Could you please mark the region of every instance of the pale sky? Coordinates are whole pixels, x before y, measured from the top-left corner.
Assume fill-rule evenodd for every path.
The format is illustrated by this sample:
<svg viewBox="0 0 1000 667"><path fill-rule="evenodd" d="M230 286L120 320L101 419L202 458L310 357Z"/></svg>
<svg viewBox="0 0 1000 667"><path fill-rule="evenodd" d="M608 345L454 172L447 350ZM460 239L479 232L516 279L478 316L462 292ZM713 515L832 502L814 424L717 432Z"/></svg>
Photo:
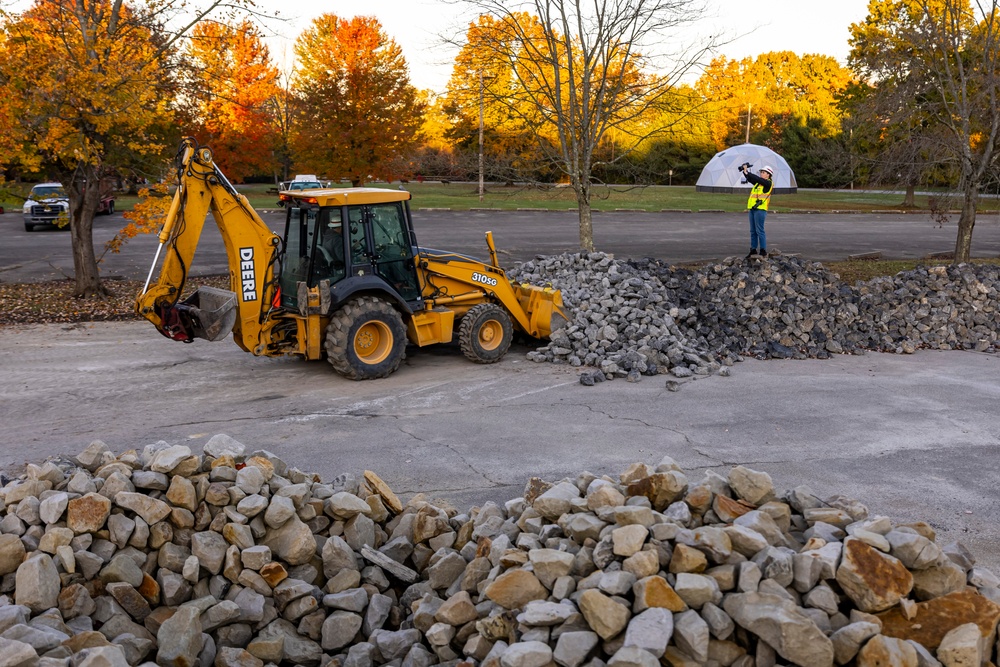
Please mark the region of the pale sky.
<svg viewBox="0 0 1000 667"><path fill-rule="evenodd" d="M461 38L472 16L465 5L443 0L257 0L258 8L272 12L278 11L290 21L274 25L284 36L267 40L277 61L291 61L294 38L316 17L324 13L333 13L345 17L360 15L376 16L387 32L401 47L410 68L411 81L416 87L443 92L451 73L451 63L457 51L442 45L439 35L444 34L453 39ZM848 48L849 24L862 21L866 17L868 0L714 0L707 0L711 10L704 21L694 27L689 38L719 31L736 36L756 27L752 34L738 38L720 49L721 54L731 58L752 57L764 52L786 50L801 54L819 54L832 56L845 64Z"/></svg>

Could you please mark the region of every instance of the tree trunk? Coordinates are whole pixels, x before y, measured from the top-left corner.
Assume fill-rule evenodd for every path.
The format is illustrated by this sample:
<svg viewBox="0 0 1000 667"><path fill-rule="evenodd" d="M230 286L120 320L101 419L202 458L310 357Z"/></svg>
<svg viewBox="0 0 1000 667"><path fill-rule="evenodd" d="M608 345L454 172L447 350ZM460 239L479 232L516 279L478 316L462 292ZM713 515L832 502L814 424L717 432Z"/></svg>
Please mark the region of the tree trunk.
<svg viewBox="0 0 1000 667"><path fill-rule="evenodd" d="M79 298L108 295L101 282L93 244L93 219L99 203L100 181L98 171L93 165L77 168L68 187L71 234L75 279L76 283L73 295Z"/></svg>
<svg viewBox="0 0 1000 667"><path fill-rule="evenodd" d="M956 241L954 263L968 262L971 254L971 245L973 229L975 224L978 200L978 187L974 185L967 185L965 189L962 209L958 223L958 229Z"/></svg>
<svg viewBox="0 0 1000 667"><path fill-rule="evenodd" d="M907 184L904 199L901 206L905 208L915 208L915 186L912 184Z"/></svg>
<svg viewBox="0 0 1000 667"><path fill-rule="evenodd" d="M595 249L593 238L592 211L590 201L591 189L589 178L576 182L575 189L577 197L579 220L579 237L581 250L587 252L593 252Z"/></svg>

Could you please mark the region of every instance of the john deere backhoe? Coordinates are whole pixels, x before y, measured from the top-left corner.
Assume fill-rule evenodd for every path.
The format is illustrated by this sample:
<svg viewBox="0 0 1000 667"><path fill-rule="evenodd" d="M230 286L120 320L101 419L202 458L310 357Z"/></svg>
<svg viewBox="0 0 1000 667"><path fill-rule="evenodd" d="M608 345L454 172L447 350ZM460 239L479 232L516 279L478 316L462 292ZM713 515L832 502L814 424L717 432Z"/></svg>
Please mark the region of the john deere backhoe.
<svg viewBox="0 0 1000 667"><path fill-rule="evenodd" d="M515 330L542 339L566 322L559 291L510 281L499 265L491 233L485 234L491 260L488 264L466 256L418 247L412 225L408 192L370 188L298 190L279 193L287 213L284 237L273 233L215 164L210 150L187 137L178 152L178 185L159 237L160 245L142 292L136 300L136 312L154 324L164 336L187 343L199 338L215 341L232 334L237 345L256 356L294 355L307 359L327 359L339 374L355 380L386 377L399 367L408 341L419 347L452 341L456 337L465 356L478 363L498 362L508 350ZM228 258L231 290L201 287L182 302L188 275L209 212L221 232ZM158 280L152 281L162 254Z"/></svg>

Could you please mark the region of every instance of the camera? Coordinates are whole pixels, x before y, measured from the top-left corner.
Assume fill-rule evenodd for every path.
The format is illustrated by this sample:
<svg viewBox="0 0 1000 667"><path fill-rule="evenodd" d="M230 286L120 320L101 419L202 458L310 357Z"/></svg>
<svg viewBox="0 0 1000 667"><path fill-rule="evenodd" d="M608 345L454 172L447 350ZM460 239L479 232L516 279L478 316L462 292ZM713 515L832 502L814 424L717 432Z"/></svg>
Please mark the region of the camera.
<svg viewBox="0 0 1000 667"><path fill-rule="evenodd" d="M749 169L753 166L750 162L745 162L739 166L738 169L741 173L744 172Z"/></svg>

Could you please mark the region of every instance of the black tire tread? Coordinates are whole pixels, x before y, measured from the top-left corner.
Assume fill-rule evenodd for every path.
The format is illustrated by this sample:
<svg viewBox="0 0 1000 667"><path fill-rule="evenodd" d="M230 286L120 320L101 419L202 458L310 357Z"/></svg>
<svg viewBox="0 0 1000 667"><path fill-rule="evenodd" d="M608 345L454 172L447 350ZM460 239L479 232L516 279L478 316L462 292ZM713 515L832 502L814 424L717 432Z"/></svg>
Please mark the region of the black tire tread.
<svg viewBox="0 0 1000 667"><path fill-rule="evenodd" d="M373 379L386 377L397 370L405 357L406 329L398 312L388 303L375 297L366 296L352 300L333 313L328 324L324 348L329 362L337 373L348 379L356 380ZM388 317L394 334L401 342L393 341L394 350L374 373L372 367L361 365L359 361L353 360L349 350L351 346L351 330L362 318L369 319L374 311Z"/></svg>
<svg viewBox="0 0 1000 667"><path fill-rule="evenodd" d="M491 303L483 303L470 308L462 318L459 328L459 343L464 356L475 363L484 364L498 363L505 355L511 344L513 337L513 330L509 315L501 306ZM504 340L498 349L491 352L486 356L479 350L478 341L478 325L483 318L492 316L503 324L504 334Z"/></svg>

